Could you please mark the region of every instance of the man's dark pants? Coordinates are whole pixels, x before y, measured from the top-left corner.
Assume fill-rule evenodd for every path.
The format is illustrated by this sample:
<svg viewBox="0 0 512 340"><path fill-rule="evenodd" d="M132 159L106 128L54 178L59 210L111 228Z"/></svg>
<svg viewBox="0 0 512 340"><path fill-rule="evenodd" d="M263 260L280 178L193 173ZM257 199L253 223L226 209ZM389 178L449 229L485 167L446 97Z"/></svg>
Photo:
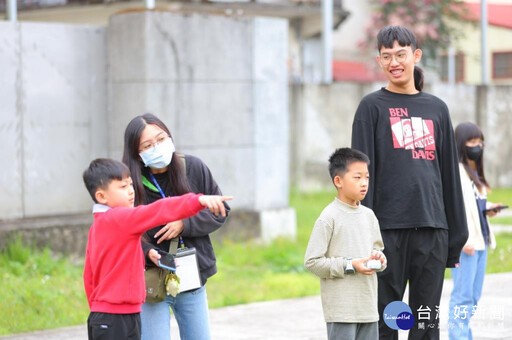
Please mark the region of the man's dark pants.
<svg viewBox="0 0 512 340"><path fill-rule="evenodd" d="M448 253L448 229L430 228L420 228L394 229L381 231L385 247L384 252L387 258L388 264L386 270L378 274L378 306L380 318L379 325L379 338L383 340L398 340L398 331L391 329L385 324L383 313L386 306L393 301L402 301L406 286L409 281L409 304L416 322L409 332L409 339L439 339L439 308Z"/></svg>

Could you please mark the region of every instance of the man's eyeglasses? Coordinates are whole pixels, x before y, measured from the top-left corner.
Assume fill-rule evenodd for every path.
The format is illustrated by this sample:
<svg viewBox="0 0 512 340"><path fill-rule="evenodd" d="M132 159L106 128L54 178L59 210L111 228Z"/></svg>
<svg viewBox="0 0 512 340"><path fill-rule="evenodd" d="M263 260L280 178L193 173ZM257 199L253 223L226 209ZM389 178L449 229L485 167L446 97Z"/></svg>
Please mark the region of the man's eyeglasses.
<svg viewBox="0 0 512 340"><path fill-rule="evenodd" d="M143 152L148 150L156 146L157 145L162 143L168 139L170 137L166 134L162 134L157 137L155 142L151 142L149 141L142 143L139 147L139 152Z"/></svg>
<svg viewBox="0 0 512 340"><path fill-rule="evenodd" d="M394 57L397 63L402 63L406 62L408 55L409 54L405 51L401 51L396 54L384 54L380 56L380 60L381 64L385 66L389 65Z"/></svg>

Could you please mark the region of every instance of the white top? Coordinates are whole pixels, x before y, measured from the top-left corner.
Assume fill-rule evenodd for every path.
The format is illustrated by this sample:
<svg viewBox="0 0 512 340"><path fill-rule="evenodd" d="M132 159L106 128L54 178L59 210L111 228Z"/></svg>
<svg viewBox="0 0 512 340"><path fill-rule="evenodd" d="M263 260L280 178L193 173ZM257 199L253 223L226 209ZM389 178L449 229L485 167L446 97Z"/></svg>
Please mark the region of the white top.
<svg viewBox="0 0 512 340"><path fill-rule="evenodd" d="M467 173L462 163L459 163L459 167L465 208L468 228L468 239L465 245L473 245L476 250L485 250L485 243L481 227L478 207L475 195L475 190L473 182ZM493 233L487 216L486 216L489 228L489 236L490 246L493 250L496 246L495 237ZM486 196L486 190L484 186L481 196ZM493 203L487 202L487 208Z"/></svg>

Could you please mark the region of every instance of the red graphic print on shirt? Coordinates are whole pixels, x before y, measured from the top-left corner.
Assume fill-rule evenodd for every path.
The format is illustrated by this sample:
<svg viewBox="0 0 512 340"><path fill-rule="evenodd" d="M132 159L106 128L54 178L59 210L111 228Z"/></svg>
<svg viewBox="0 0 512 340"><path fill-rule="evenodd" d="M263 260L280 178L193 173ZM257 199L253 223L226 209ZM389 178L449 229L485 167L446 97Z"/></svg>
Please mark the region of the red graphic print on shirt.
<svg viewBox="0 0 512 340"><path fill-rule="evenodd" d="M434 125L432 120L425 120L419 117L409 117L407 108L389 108L391 129L392 130L393 144L395 149L401 148L407 150L411 150L412 158L415 159L424 159L432 161L435 159L435 142Z"/></svg>

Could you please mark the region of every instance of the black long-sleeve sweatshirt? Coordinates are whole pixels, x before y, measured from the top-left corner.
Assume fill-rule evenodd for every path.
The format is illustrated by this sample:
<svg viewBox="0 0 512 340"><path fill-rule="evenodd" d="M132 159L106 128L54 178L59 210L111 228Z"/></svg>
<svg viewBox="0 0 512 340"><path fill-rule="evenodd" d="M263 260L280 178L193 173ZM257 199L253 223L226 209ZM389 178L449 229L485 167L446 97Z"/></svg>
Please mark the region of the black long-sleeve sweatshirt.
<svg viewBox="0 0 512 340"><path fill-rule="evenodd" d="M422 92L411 95L395 93L383 88L364 97L359 105L355 115L352 130L352 147L365 153L370 159L370 183L368 192L362 204L374 210L382 230L391 229L429 227L448 229L449 237L449 249L447 267L452 267L458 262L461 250L467 239L468 235L454 135L448 108L443 101L432 95Z"/></svg>
<svg viewBox="0 0 512 340"><path fill-rule="evenodd" d="M216 259L209 234L215 231L225 223L227 217L216 216L208 210L204 209L196 215L187 219L183 220L184 225L184 229L181 235L186 247L190 248L195 247L196 251L202 284L206 284L206 280L217 272ZM197 193L202 193L206 195L222 195L221 191L208 168L199 158L185 154L186 174L192 192ZM159 226L148 231L146 235L150 242L142 240L142 245L146 259L146 264L153 265L151 261L146 257L149 250L159 248L165 251L169 251L170 241L165 241L159 244L154 236L163 226ZM167 196L177 196L170 184L167 173L153 174L161 188ZM144 186L146 197L144 202L147 204L163 198L157 189L156 191ZM149 179L149 172L148 168L144 168L142 174ZM229 204L225 203L227 215L230 210Z"/></svg>

